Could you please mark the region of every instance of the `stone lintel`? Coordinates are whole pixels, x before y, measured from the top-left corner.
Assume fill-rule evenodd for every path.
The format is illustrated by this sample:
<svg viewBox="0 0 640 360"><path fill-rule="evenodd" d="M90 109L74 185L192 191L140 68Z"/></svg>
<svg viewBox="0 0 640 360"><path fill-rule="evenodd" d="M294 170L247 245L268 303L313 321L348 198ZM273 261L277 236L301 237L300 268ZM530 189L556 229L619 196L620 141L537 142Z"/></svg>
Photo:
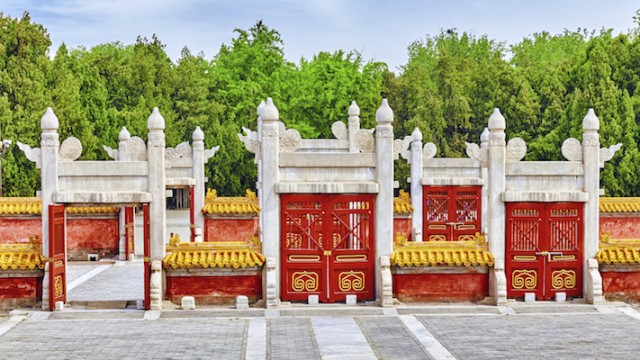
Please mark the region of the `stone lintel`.
<svg viewBox="0 0 640 360"><path fill-rule="evenodd" d="M37 269L19 270L14 270L0 270L0 278L23 278L44 277L44 270Z"/></svg>
<svg viewBox="0 0 640 360"><path fill-rule="evenodd" d="M166 269L166 276L175 277L190 277L194 276L203 277L228 276L258 276L262 274L262 267L254 266L255 267L240 268L236 269L232 268L203 268L181 269L174 269L170 268Z"/></svg>
<svg viewBox="0 0 640 360"><path fill-rule="evenodd" d="M53 195L53 203L76 204L88 204L86 203L98 204L102 203L107 204L130 204L150 203L152 199L151 193L145 192L126 192L122 191L104 192L81 192L66 191L62 192L55 192Z"/></svg>
<svg viewBox="0 0 640 360"><path fill-rule="evenodd" d="M581 191L515 191L509 190L501 193L502 201L507 202L587 202L589 199L589 194Z"/></svg>
<svg viewBox="0 0 640 360"><path fill-rule="evenodd" d="M425 159L423 166L425 168L480 168L483 164L479 161L474 159L468 158L431 158L429 159Z"/></svg>
<svg viewBox="0 0 640 360"><path fill-rule="evenodd" d="M148 176L148 167L146 161L75 161L73 162L59 162L58 167L60 177L72 177L77 176L81 177L100 176L112 177L125 176L141 176L145 177Z"/></svg>
<svg viewBox="0 0 640 360"><path fill-rule="evenodd" d="M379 193L379 185L374 182L325 182L321 183L309 182L292 182L290 183L276 183L275 192L280 194L287 193L304 193L327 194L334 194L363 193Z"/></svg>
<svg viewBox="0 0 640 360"><path fill-rule="evenodd" d="M421 185L440 186L481 186L485 183L484 179L480 178L431 178L427 177L421 179Z"/></svg>
<svg viewBox="0 0 640 360"><path fill-rule="evenodd" d="M527 161L523 162L506 163L506 176L544 176L548 175L555 176L582 176L584 173L584 168L582 163L563 161L558 161L554 162L550 161Z"/></svg>
<svg viewBox="0 0 640 360"><path fill-rule="evenodd" d="M281 153L279 157L279 167L299 167L306 168L310 167L315 168L319 167L330 168L335 168L346 167L350 168L359 167L367 167L372 168L376 167L376 162L375 153L347 153L337 154L315 153Z"/></svg>
<svg viewBox="0 0 640 360"><path fill-rule="evenodd" d="M165 183L167 187L172 188L176 188L194 186L196 185L196 181L194 178L182 177L167 177Z"/></svg>

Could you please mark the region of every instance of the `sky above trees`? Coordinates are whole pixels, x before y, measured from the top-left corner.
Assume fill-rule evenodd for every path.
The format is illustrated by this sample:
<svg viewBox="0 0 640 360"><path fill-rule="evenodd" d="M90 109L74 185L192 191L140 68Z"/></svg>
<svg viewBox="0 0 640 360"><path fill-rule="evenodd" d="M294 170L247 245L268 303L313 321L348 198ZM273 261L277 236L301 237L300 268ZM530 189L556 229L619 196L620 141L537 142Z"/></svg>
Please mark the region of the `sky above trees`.
<svg viewBox="0 0 640 360"><path fill-rule="evenodd" d="M131 45L139 35L150 39L154 33L166 46L166 52L173 61L177 60L183 47L187 46L194 54L204 52L206 58L214 57L223 43L229 44L236 28L247 29L261 19L270 27L278 29L285 46L285 59L297 63L303 55L308 60L321 51L352 50L360 52L364 59L386 62L392 71L408 62L407 48L414 40L449 29L487 36L495 41L515 44L531 34L546 31L552 34L562 33L564 29L575 30L579 28L592 30L613 29L614 33L625 32L634 25L631 17L640 6L637 1L554 0L524 1L498 0L460 0L456 1L426 0L387 1L373 0L114 0L2 0L0 12L18 19L27 10L34 22L41 24L48 30L53 45L49 56L54 55L59 45L64 42L69 48L88 47L116 41Z"/></svg>

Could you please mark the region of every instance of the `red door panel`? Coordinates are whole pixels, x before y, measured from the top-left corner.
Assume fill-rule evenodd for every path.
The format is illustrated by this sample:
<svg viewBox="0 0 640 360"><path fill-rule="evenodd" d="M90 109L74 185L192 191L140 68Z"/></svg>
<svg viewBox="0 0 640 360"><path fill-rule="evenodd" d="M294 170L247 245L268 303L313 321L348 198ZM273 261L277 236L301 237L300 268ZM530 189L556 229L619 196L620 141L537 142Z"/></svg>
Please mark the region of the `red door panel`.
<svg viewBox="0 0 640 360"><path fill-rule="evenodd" d="M424 207L423 218L424 241L463 241L475 238L475 234L481 231L481 186L424 186L423 191L423 201Z"/></svg>
<svg viewBox="0 0 640 360"><path fill-rule="evenodd" d="M194 197L195 195L194 186L190 186L189 189L190 203L189 201L190 213L190 242L194 242L195 240L195 212L196 210L194 204ZM202 211L202 209L199 210Z"/></svg>
<svg viewBox="0 0 640 360"><path fill-rule="evenodd" d="M547 277L548 291L545 298L550 299L554 297L556 292L565 292L568 297L577 297L582 296L582 267L583 211L583 204L561 204L550 204L548 211L548 233L549 243L547 259L548 265Z"/></svg>
<svg viewBox="0 0 640 360"><path fill-rule="evenodd" d="M126 240L125 247L125 258L128 259L130 254L135 254L134 247L134 207L125 207L125 236Z"/></svg>
<svg viewBox="0 0 640 360"><path fill-rule="evenodd" d="M150 253L150 221L149 204L143 204L143 236L144 258L144 302L145 310L150 310L150 276L151 272Z"/></svg>
<svg viewBox="0 0 640 360"><path fill-rule="evenodd" d="M66 250L65 227L65 210L64 205L50 205L48 210L49 212L49 309L54 310L56 301L66 302Z"/></svg>
<svg viewBox="0 0 640 360"><path fill-rule="evenodd" d="M537 298L543 298L544 259L537 255L544 248L543 219L545 208L545 203L508 203L506 209L507 213L506 236L506 257L507 287L510 291L510 297L523 297L526 292L534 292Z"/></svg>

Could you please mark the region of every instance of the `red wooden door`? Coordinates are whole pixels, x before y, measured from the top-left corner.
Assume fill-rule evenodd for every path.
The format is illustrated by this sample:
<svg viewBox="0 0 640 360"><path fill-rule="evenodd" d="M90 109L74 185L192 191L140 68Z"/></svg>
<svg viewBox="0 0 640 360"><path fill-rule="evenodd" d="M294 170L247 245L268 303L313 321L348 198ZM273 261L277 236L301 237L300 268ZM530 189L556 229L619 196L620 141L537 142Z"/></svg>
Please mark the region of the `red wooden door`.
<svg viewBox="0 0 640 360"><path fill-rule="evenodd" d="M583 203L507 203L506 246L506 265L508 296L514 298L523 297L526 292L534 292L537 299L551 300L557 292L564 292L569 297L582 297L582 257L583 235Z"/></svg>
<svg viewBox="0 0 640 360"><path fill-rule="evenodd" d="M56 301L66 302L66 250L65 227L65 210L64 205L50 205L48 210L49 212L49 309L54 310Z"/></svg>
<svg viewBox="0 0 640 360"><path fill-rule="evenodd" d="M194 197L195 195L194 186L190 186L189 189L189 196L190 202L189 200L190 214L190 242L194 242L195 240L195 212L196 210L194 204ZM202 209L199 210L202 211Z"/></svg>
<svg viewBox="0 0 640 360"><path fill-rule="evenodd" d="M332 302L345 300L347 294L356 294L360 300L374 299L375 269L374 244L374 204L375 200L373 195L322 195L289 194L281 196L281 244L282 266L282 300L307 300L309 295L318 295L321 302Z"/></svg>
<svg viewBox="0 0 640 360"><path fill-rule="evenodd" d="M424 237L425 241L461 241L468 240L475 237L475 233L481 231L480 227L481 221L481 187L477 186L424 186L423 191L424 202L423 221Z"/></svg>
<svg viewBox="0 0 640 360"><path fill-rule="evenodd" d="M150 310L150 276L151 272L150 253L150 223L149 204L143 204L143 229L144 263L143 261L144 269L144 302L145 310Z"/></svg>
<svg viewBox="0 0 640 360"><path fill-rule="evenodd" d="M126 240L125 247L125 256L128 260L130 254L135 254L134 245L134 207L125 207L125 236Z"/></svg>

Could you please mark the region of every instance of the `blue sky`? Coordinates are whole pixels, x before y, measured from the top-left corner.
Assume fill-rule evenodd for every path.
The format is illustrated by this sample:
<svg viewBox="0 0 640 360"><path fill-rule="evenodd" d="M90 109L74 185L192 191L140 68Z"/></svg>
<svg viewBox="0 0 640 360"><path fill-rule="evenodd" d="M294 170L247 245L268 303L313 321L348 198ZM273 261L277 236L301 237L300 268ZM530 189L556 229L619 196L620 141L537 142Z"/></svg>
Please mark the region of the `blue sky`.
<svg viewBox="0 0 640 360"><path fill-rule="evenodd" d="M24 11L29 11L33 20L47 28L53 43L52 54L62 42L73 48L82 45L89 47L103 43L117 41L127 44L133 43L138 35L149 37L155 33L166 46L166 51L173 60L177 59L182 48L186 46L194 53L203 52L208 59L214 56L222 43L230 43L235 28L247 29L260 19L281 33L287 59L296 63L302 56L309 58L320 51L359 50L365 59L385 62L394 70L407 62L407 47L412 42L439 33L440 29L456 28L459 32L466 31L510 44L519 42L522 38L537 32L548 31L555 34L564 30L613 28L615 33L624 32L635 26L632 17L640 6L640 2L632 0L540 0L536 1L500 0L399 0L391 1L369 0L102 0L0 0L0 12L19 18Z"/></svg>

